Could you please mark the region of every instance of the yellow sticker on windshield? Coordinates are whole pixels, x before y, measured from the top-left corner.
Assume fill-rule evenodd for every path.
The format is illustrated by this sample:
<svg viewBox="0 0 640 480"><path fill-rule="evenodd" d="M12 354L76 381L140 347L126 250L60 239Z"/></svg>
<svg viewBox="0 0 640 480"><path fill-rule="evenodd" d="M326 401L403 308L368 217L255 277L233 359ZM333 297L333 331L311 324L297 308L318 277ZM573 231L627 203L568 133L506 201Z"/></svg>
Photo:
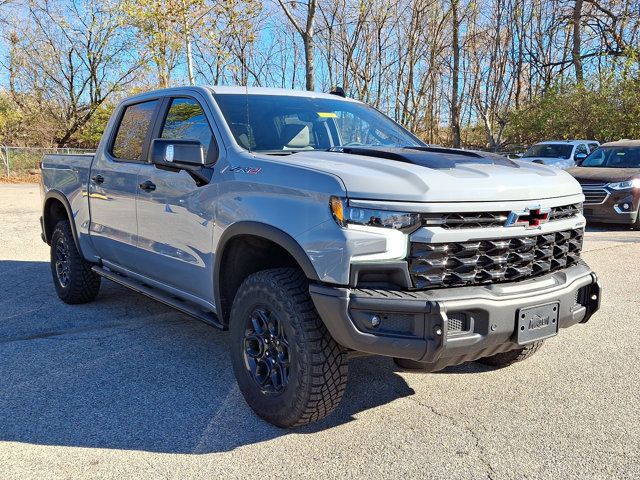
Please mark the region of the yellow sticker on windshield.
<svg viewBox="0 0 640 480"><path fill-rule="evenodd" d="M319 112L317 113L320 118L337 118L337 114L336 114L332 112Z"/></svg>

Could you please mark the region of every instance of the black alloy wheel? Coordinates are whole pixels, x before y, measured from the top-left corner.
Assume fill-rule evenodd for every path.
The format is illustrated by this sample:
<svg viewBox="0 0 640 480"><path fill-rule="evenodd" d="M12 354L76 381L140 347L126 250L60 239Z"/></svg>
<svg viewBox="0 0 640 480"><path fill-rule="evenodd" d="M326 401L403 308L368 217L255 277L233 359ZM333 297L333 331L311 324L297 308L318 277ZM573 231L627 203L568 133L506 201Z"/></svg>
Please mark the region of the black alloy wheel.
<svg viewBox="0 0 640 480"><path fill-rule="evenodd" d="M54 251L54 260L56 276L59 283L62 288L68 288L70 281L70 268L69 247L64 237L60 236L57 240Z"/></svg>
<svg viewBox="0 0 640 480"><path fill-rule="evenodd" d="M287 336L282 323L274 312L270 311L265 305L255 308L247 320L244 337L244 360L245 366L256 384L263 393L281 393L288 384L290 367L290 351Z"/></svg>

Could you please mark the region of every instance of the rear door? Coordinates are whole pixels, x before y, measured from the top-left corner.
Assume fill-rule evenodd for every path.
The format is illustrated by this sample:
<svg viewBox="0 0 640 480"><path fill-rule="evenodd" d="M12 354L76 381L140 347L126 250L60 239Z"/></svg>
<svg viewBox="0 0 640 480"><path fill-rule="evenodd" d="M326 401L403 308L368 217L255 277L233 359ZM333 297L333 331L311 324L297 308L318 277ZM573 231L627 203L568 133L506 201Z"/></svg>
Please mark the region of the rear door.
<svg viewBox="0 0 640 480"><path fill-rule="evenodd" d="M138 174L149 145L152 124L160 107L160 100L152 99L124 105L105 147L98 152L91 169L89 188L91 219L90 232L93 244L102 259L126 268L132 268L135 264L135 257L137 245L136 196L138 192Z"/></svg>
<svg viewBox="0 0 640 480"><path fill-rule="evenodd" d="M213 242L214 212L217 188L215 184L198 187L194 179L185 171L172 171L160 169L150 163L144 163L139 171L139 183L152 185L152 189L141 189L138 195L137 208L139 260L138 271L146 277L178 290L213 303ZM216 162L218 150L212 127L205 111L206 102L198 96L180 96L165 99L163 108L162 121L155 126L154 138L199 140L204 146L208 165Z"/></svg>

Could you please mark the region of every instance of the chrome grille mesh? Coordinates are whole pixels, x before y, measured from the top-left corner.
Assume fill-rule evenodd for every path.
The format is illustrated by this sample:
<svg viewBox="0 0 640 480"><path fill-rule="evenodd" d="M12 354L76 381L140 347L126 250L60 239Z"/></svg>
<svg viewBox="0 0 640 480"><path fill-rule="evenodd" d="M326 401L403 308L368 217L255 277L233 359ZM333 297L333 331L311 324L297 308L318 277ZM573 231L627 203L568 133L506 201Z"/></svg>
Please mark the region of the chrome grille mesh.
<svg viewBox="0 0 640 480"><path fill-rule="evenodd" d="M580 259L583 235L583 229L572 230L507 239L496 239L437 244L412 242L408 261L410 274L415 288L419 289L473 285L520 280L545 274L577 263Z"/></svg>
<svg viewBox="0 0 640 480"><path fill-rule="evenodd" d="M595 189L583 188L583 193L585 196L585 204L592 205L597 204L601 204L605 201L609 194L607 190L601 189Z"/></svg>
<svg viewBox="0 0 640 480"><path fill-rule="evenodd" d="M574 204L552 208L549 219L549 221L561 220L575 217L582 212L582 204L578 203Z"/></svg>
<svg viewBox="0 0 640 480"><path fill-rule="evenodd" d="M426 226L437 226L446 229L458 229L499 227L504 226L510 213L509 211L502 211L500 212L471 212L449 213L431 213L422 215L422 224ZM572 218L580 214L582 205L578 203L563 206L553 207L550 212L549 221L562 220Z"/></svg>

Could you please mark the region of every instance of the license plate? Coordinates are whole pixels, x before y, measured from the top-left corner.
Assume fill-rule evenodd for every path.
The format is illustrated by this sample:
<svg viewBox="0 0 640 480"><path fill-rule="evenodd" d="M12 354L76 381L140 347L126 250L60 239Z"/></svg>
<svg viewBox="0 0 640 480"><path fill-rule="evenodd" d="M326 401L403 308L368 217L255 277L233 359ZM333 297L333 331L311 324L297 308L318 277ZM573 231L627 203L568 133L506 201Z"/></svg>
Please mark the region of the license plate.
<svg viewBox="0 0 640 480"><path fill-rule="evenodd" d="M520 309L518 312L517 331L517 343L521 345L527 344L539 340L555 336L558 330L559 303L554 303Z"/></svg>

